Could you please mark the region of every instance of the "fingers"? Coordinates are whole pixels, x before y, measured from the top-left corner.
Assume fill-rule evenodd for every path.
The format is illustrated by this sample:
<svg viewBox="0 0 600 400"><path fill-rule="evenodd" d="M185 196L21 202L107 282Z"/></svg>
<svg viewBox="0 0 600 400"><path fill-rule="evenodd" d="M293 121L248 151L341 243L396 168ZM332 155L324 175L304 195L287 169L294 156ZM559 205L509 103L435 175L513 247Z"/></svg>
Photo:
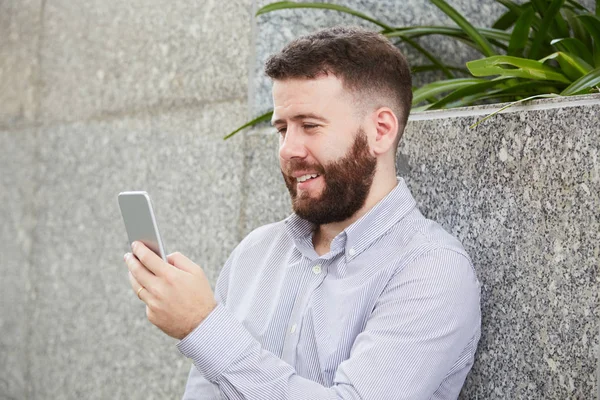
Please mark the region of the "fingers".
<svg viewBox="0 0 600 400"><path fill-rule="evenodd" d="M137 282L140 285L152 292L152 289L155 285L158 278L151 272L137 259L130 253L125 254L125 260L127 265L130 272Z"/></svg>
<svg viewBox="0 0 600 400"><path fill-rule="evenodd" d="M145 245L142 242L136 241L132 243L132 249L133 253L142 264L150 271L155 275L159 276L163 274L165 269L165 264L163 260Z"/></svg>
<svg viewBox="0 0 600 400"><path fill-rule="evenodd" d="M176 253L169 254L167 257L168 262L172 265L183 271L193 274L200 270L200 267L188 258L179 252L174 252Z"/></svg>
<svg viewBox="0 0 600 400"><path fill-rule="evenodd" d="M130 270L128 273L129 280L132 288L137 295L139 299L146 303L145 297L146 299L149 295L149 292L137 281L131 272Z"/></svg>

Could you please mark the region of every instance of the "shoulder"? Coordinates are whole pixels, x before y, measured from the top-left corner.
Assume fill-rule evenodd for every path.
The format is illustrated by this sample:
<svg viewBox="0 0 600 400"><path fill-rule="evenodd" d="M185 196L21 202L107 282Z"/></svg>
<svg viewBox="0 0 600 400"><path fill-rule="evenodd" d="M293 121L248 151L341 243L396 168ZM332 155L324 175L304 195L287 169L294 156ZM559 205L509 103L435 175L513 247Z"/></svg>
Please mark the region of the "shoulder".
<svg viewBox="0 0 600 400"><path fill-rule="evenodd" d="M402 261L398 266L398 270L403 269L412 264L432 264L442 265L449 269L453 266L457 268L463 269L465 273L474 273L474 270L471 259L461 242L446 230L438 223L432 220L426 218L416 209L407 215L400 223L395 226L396 236L402 240L398 243L402 248Z"/></svg>

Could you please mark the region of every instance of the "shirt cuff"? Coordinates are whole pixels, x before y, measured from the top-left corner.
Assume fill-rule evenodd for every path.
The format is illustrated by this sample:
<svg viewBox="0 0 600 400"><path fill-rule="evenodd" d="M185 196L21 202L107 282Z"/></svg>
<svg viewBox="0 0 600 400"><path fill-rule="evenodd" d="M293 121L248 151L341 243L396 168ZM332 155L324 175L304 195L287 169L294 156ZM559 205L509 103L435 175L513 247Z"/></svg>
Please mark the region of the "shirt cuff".
<svg viewBox="0 0 600 400"><path fill-rule="evenodd" d="M218 304L216 308L190 333L177 344L179 351L185 356L192 359L197 369L208 381L215 382L222 373L223 374L232 363L244 355L248 348L256 341L247 329L222 305Z"/></svg>

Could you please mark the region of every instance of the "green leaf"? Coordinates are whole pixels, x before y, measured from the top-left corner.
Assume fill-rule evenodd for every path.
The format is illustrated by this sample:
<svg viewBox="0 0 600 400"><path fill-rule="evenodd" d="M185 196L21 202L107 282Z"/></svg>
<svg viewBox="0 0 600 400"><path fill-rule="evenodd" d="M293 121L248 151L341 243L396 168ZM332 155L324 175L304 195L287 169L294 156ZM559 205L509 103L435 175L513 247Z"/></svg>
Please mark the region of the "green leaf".
<svg viewBox="0 0 600 400"><path fill-rule="evenodd" d="M539 13L543 16L542 22L535 37L529 53L528 58L534 59L538 58L551 25L563 4L565 0L551 0L550 6L547 6L544 0L534 1L536 0L531 0ZM540 3L544 4L545 10L540 10L539 7L542 7Z"/></svg>
<svg viewBox="0 0 600 400"><path fill-rule="evenodd" d="M496 29L505 30L509 28L514 25L516 21L519 16L519 14L511 10L509 10L502 15L492 26L492 28Z"/></svg>
<svg viewBox="0 0 600 400"><path fill-rule="evenodd" d="M522 56L527 42L529 38L529 34L534 15L534 10L529 6L519 17L514 26L508 49L508 55L515 56Z"/></svg>
<svg viewBox="0 0 600 400"><path fill-rule="evenodd" d="M484 80L479 83L472 84L456 89L452 92L441 99L431 106L430 109L439 109L444 107L448 104L465 98L468 96L476 96L472 99L469 99L469 104L476 100L477 95L484 95L488 89L502 85L506 82L503 81L510 78L498 78L500 79L488 80ZM453 106L460 106L464 104L453 104Z"/></svg>
<svg viewBox="0 0 600 400"><path fill-rule="evenodd" d="M449 70L447 66L443 63L436 57L420 45L415 41L408 37L400 35L395 35L403 41L407 43L415 49L421 53L435 65L445 74L447 78L454 78L454 74Z"/></svg>
<svg viewBox="0 0 600 400"><path fill-rule="evenodd" d="M417 65L419 66L415 66L411 67L411 73L415 74L418 73L440 70L439 66L435 65ZM468 70L464 68L455 67L446 65L446 66L449 70L454 71L460 72L465 74L469 74Z"/></svg>
<svg viewBox="0 0 600 400"><path fill-rule="evenodd" d="M534 8L542 18L544 17L546 8L547 8L547 0L530 0L529 2Z"/></svg>
<svg viewBox="0 0 600 400"><path fill-rule="evenodd" d="M470 38L463 29L454 27L438 26L416 26L412 27L396 28L392 31L388 32L382 32L385 36L392 37L396 35L405 35L414 38L427 35L432 35L436 34L457 37ZM487 39L495 39L501 41L509 42L511 34L502 30L490 28L477 27L476 29Z"/></svg>
<svg viewBox="0 0 600 400"><path fill-rule="evenodd" d="M563 38L551 40L551 44L558 50L567 53L578 55L589 64L593 64L593 58L592 54L584 44L579 40L575 38Z"/></svg>
<svg viewBox="0 0 600 400"><path fill-rule="evenodd" d="M573 7L574 8L584 12L589 13L590 11L584 6L577 2L573 0L567 0L566 3L568 5Z"/></svg>
<svg viewBox="0 0 600 400"><path fill-rule="evenodd" d="M511 11L519 15L522 13L521 6L514 2L510 0L495 0L499 3L503 5Z"/></svg>
<svg viewBox="0 0 600 400"><path fill-rule="evenodd" d="M323 3L298 3L291 1L281 1L279 2L271 3L261 8L257 11L256 16L279 10L301 8L309 8L333 10L349 14L368 21L377 25L388 31L393 29L393 28L382 22L362 13L345 6Z"/></svg>
<svg viewBox="0 0 600 400"><path fill-rule="evenodd" d="M435 35L437 34L455 38L459 40L481 52L481 48L460 28L454 27L426 26L415 26L417 27L397 28L390 32L380 32L384 35L390 38L393 37L409 37L414 38L427 35ZM491 43L504 50L508 48L503 42L509 42L511 33L495 29L485 28L477 28L484 37L488 38Z"/></svg>
<svg viewBox="0 0 600 400"><path fill-rule="evenodd" d="M561 52L557 52L543 58L539 60L542 64L549 60L555 60L560 64L561 69L564 73L571 81L575 81L584 75L593 70L593 67L586 62L581 58L571 54Z"/></svg>
<svg viewBox="0 0 600 400"><path fill-rule="evenodd" d="M487 82L486 80L473 78L455 78L457 79L452 79L434 82L423 86L417 89L413 93L413 105L417 105L428 98L434 96L464 87L483 82Z"/></svg>
<svg viewBox="0 0 600 400"><path fill-rule="evenodd" d="M251 127L256 125L260 123L270 121L271 117L272 119L273 112L272 110L246 123L240 127L230 133L223 138L224 140L228 139L240 131L248 127Z"/></svg>
<svg viewBox="0 0 600 400"><path fill-rule="evenodd" d="M509 76L537 80L545 80L562 82L569 84L571 81L558 70L554 68L547 66L538 61L523 58L508 56L494 56L483 59L467 62L467 67L474 76L490 76L494 75Z"/></svg>
<svg viewBox="0 0 600 400"><path fill-rule="evenodd" d="M509 85L494 92L490 93L491 94L500 97L507 95L512 95L514 99L514 96L523 95L527 97L535 94L546 93L560 93L563 88L567 85L562 83L532 81L528 80L524 81L520 80L509 86Z"/></svg>
<svg viewBox="0 0 600 400"><path fill-rule="evenodd" d="M595 87L600 86L600 68L597 68L592 71L574 82L563 91L560 95L575 95L579 94L588 93Z"/></svg>
<svg viewBox="0 0 600 400"><path fill-rule="evenodd" d="M556 14L553 22L552 23L550 33L552 38L561 37L569 37L570 35L569 26L562 15L561 10L562 12L562 6L560 11Z"/></svg>
<svg viewBox="0 0 600 400"><path fill-rule="evenodd" d="M480 48L483 54L489 57L496 54L491 45L478 31L475 27L471 24L451 6L443 0L431 0L431 2L439 8L459 25Z"/></svg>
<svg viewBox="0 0 600 400"><path fill-rule="evenodd" d="M581 22L584 27L592 38L594 43L593 52L594 64L596 67L600 67L600 18L591 14L577 16Z"/></svg>
<svg viewBox="0 0 600 400"><path fill-rule="evenodd" d="M573 33L574 38L582 42L591 53L592 48L593 50L591 37L579 19L577 14L571 10L566 7L563 11L565 15Z"/></svg>

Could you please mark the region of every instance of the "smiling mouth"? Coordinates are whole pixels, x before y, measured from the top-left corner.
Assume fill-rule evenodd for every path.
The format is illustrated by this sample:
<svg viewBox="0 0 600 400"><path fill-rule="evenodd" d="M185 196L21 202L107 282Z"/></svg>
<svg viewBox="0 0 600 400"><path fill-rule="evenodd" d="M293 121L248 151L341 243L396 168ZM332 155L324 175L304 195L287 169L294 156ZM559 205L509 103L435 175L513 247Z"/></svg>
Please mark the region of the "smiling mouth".
<svg viewBox="0 0 600 400"><path fill-rule="evenodd" d="M296 181L299 183L305 182L316 178L320 176L319 174L308 174L296 178Z"/></svg>

